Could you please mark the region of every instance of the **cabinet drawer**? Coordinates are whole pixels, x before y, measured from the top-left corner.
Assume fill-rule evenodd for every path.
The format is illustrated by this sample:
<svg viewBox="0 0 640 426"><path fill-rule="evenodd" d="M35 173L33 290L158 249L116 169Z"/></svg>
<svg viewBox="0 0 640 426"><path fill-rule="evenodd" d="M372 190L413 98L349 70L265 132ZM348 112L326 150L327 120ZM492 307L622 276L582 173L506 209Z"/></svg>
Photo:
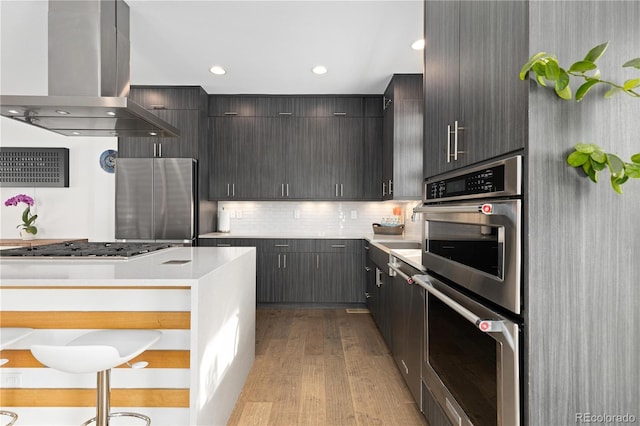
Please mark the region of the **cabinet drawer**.
<svg viewBox="0 0 640 426"><path fill-rule="evenodd" d="M315 249L317 252L338 253L350 253L359 252L361 245L360 240L332 239L320 239L315 241Z"/></svg>
<svg viewBox="0 0 640 426"><path fill-rule="evenodd" d="M358 117L362 117L364 112L363 103L363 97L318 97L316 100L316 116L319 117L347 116Z"/></svg>
<svg viewBox="0 0 640 426"><path fill-rule="evenodd" d="M269 115L280 117L284 116L303 117L315 117L316 97L300 96L277 96L269 98Z"/></svg>
<svg viewBox="0 0 640 426"><path fill-rule="evenodd" d="M315 247L314 244L314 240L304 239L260 239L258 242L258 250L266 252L313 252Z"/></svg>
<svg viewBox="0 0 640 426"><path fill-rule="evenodd" d="M200 238L199 241L200 246L215 247L256 247L256 239L232 238L217 238L213 239L209 238Z"/></svg>
<svg viewBox="0 0 640 426"><path fill-rule="evenodd" d="M236 96L214 95L209 95L209 116L255 116L264 115L258 112L258 98L253 96ZM260 102L261 109L265 107L264 102Z"/></svg>
<svg viewBox="0 0 640 426"><path fill-rule="evenodd" d="M129 98L149 110L160 109L167 109L171 110L180 109L200 109L201 96L207 96L201 87L165 87L143 86L133 86L130 91Z"/></svg>

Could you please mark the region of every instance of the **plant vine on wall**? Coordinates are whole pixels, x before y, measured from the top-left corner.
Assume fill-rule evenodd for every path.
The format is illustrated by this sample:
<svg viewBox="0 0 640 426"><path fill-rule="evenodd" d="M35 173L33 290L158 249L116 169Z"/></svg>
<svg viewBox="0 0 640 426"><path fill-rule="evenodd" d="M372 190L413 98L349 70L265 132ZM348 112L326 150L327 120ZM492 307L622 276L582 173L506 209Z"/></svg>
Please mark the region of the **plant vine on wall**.
<svg viewBox="0 0 640 426"><path fill-rule="evenodd" d="M535 74L535 81L541 86L545 87L552 86L557 96L564 100L571 100L573 96L570 86L571 79L584 81L575 92L575 101L580 102L594 86L599 85L609 86L609 90L605 92L604 97L608 98L619 93L640 99L640 78L629 79L620 84L602 79L596 62L603 54L608 46L608 41L591 49L582 60L575 62L567 69L561 67L555 55L542 52L533 55L520 71L520 79L524 80L529 72ZM598 145L591 143L577 143L566 160L570 166L576 168L581 167L585 174L594 183L598 182L598 173L608 167L610 174L611 186L617 193L622 194L622 185L631 178L640 179L640 153L632 155L629 162L623 161L618 155L606 152ZM621 67L640 69L640 58L635 58L624 63Z"/></svg>

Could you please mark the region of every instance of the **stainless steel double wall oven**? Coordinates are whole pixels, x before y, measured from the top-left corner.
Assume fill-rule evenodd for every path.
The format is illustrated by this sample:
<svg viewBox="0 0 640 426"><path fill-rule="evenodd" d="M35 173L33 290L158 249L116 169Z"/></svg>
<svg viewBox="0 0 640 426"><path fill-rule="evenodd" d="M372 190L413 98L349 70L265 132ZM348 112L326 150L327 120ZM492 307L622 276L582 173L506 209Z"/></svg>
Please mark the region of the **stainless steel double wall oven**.
<svg viewBox="0 0 640 426"><path fill-rule="evenodd" d="M414 277L416 282L426 289L425 342L422 370L423 380L454 425L495 425L512 426L521 424L521 394L522 276L522 157L516 156L483 165L449 173L426 181L422 206L415 209L423 218L422 262L428 274Z"/></svg>

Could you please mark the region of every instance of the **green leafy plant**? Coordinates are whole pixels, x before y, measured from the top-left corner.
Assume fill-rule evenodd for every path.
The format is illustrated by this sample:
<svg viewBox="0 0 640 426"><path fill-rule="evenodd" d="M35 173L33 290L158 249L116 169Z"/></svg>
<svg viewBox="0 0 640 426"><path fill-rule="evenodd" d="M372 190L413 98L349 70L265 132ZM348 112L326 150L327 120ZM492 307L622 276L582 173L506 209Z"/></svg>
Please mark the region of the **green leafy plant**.
<svg viewBox="0 0 640 426"><path fill-rule="evenodd" d="M583 59L572 64L567 68L561 67L555 55L544 52L540 52L532 56L520 71L520 79L524 80L529 72L535 74L535 80L540 86L547 87L551 84L557 96L564 100L571 100L573 96L570 84L572 78L585 80L575 92L575 101L580 102L594 86L601 85L609 86L603 97L608 98L618 93L623 93L632 97L640 98L640 78L629 79L620 84L602 79L596 62L604 53L608 46L607 42L592 48ZM606 168L610 170L611 186L617 193L622 194L622 186L630 178L640 178L640 153L631 156L631 162L623 162L618 155L606 152L596 144L590 144L578 143L567 158L567 163L571 166L576 168L581 167L585 173L594 183L598 183L598 173ZM621 67L640 69L640 58L634 58L624 63Z"/></svg>
<svg viewBox="0 0 640 426"><path fill-rule="evenodd" d="M608 98L617 93L624 93L633 97L640 98L640 78L629 79L621 84L601 79L600 71L597 67L596 62L604 53L608 46L608 41L591 49L582 60L575 62L567 69L560 66L556 56L543 52L538 53L530 58L520 71L520 79L524 80L528 72L535 72L535 82L544 87L548 86L547 82L552 83L556 94L561 98L567 100L572 99L572 92L569 85L572 76L586 81L576 90L575 101L580 102L593 86L600 84L611 86L604 96ZM640 69L640 58L635 58L624 63L622 67Z"/></svg>
<svg viewBox="0 0 640 426"><path fill-rule="evenodd" d="M602 148L595 144L583 144L581 143L574 146L574 151L568 156L567 161L569 165L576 168L581 167L585 173L594 183L598 183L598 173L606 168L610 171L611 186L617 193L622 194L622 185L630 178L640 178L640 153L632 156L630 163L622 161L617 155L610 153L606 153Z"/></svg>

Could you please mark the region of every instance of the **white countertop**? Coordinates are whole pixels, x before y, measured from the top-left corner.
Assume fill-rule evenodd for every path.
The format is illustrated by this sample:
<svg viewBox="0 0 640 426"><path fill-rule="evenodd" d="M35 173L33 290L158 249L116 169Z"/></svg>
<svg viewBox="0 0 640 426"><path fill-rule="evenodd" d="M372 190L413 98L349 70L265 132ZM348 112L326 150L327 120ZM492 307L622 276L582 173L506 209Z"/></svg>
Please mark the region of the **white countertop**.
<svg viewBox="0 0 640 426"><path fill-rule="evenodd" d="M143 255L127 260L108 260L79 258L71 259L0 259L0 288L11 286L80 286L84 287L105 285L114 286L187 286L194 284L201 278L240 256L256 248L248 247L175 247ZM170 260L187 261L187 263L164 264Z"/></svg>

